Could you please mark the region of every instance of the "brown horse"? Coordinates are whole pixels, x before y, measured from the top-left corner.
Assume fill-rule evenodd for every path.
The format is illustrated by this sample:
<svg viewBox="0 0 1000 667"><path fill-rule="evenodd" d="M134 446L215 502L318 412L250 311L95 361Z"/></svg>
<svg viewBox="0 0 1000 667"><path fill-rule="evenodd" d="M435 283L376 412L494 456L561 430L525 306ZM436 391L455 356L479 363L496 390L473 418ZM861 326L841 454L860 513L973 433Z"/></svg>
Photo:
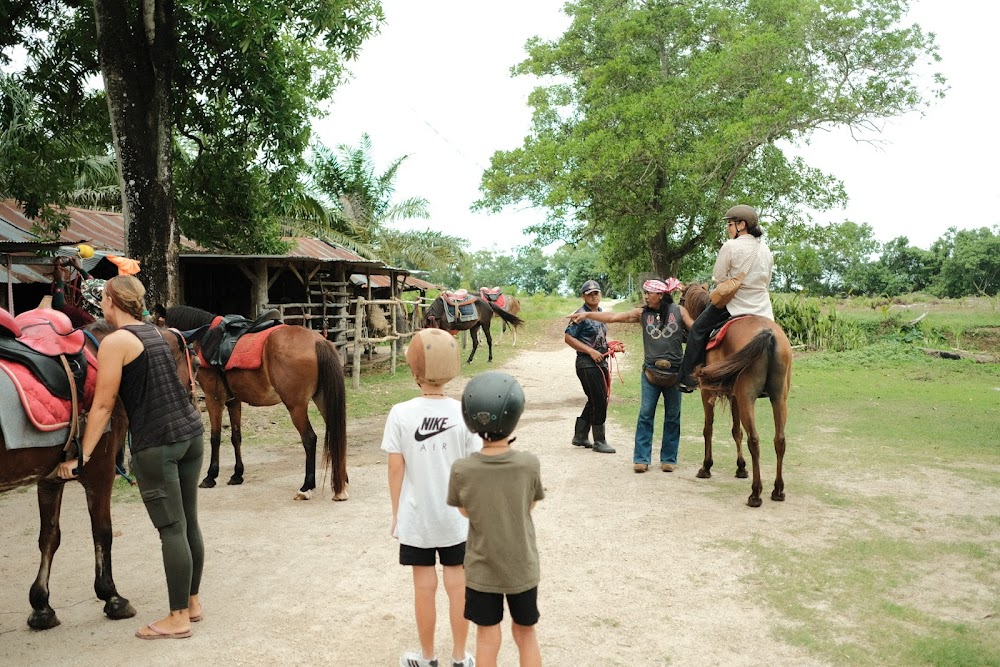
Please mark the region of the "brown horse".
<svg viewBox="0 0 1000 667"><path fill-rule="evenodd" d="M492 350L491 322L494 313L515 329L525 323L517 315L509 313L492 303L474 296L473 303L478 314L478 318L459 322L457 316L454 321L449 321L445 314L445 308L443 297L438 296L426 310L424 317L424 328L438 328L453 332L470 330L473 344L467 363L471 363L476 353L479 343L478 333L481 327L485 336L489 352L488 362L492 362L493 357Z"/></svg>
<svg viewBox="0 0 1000 667"><path fill-rule="evenodd" d="M718 399L730 401L733 418L732 434L737 448L737 478L747 478L746 466L742 451L742 429L749 435L747 445L751 455L753 471L752 491L746 503L751 507L760 507L762 486L759 463L760 455L755 416L755 400L765 392L771 403L775 427L774 445L777 459L777 467L772 500L781 501L785 499L782 466L786 444L785 429L787 414L787 400L790 387L793 354L791 346L782 328L772 320L758 316L748 316L735 321L729 327L721 345L708 351L705 364L695 375L699 381L705 417L704 432L705 449L703 467L696 473L699 478L711 478L714 409ZM685 288L683 303L692 317L697 318L709 302L709 295L702 285L694 283Z"/></svg>
<svg viewBox="0 0 1000 667"><path fill-rule="evenodd" d="M505 295L503 310L512 315L518 316L521 309L521 305L520 301L517 297ZM498 343L502 342L504 334L508 327L507 321L502 322L500 337L498 339ZM512 336L513 337L512 346L516 347L517 339L517 329L511 326Z"/></svg>
<svg viewBox="0 0 1000 667"><path fill-rule="evenodd" d="M0 493L36 482L40 521L39 544L41 559L37 576L30 589L29 598L33 609L27 624L34 629L49 629L61 623L49 603L49 577L52 561L61 539L59 520L64 484L63 480L46 478L63 459L64 445L23 449L8 449L0 430ZM135 617L136 611L127 599L119 595L112 577L111 556L112 548L111 496L116 469L115 459L124 442L128 424L122 402L117 400L110 422L110 430L101 437L87 465L81 469L78 478L86 493L95 550L96 566L94 589L97 597L105 602L103 612L112 620ZM163 330L163 335L173 354L182 383L191 384L185 350L178 337ZM86 327L99 342L114 328L103 319ZM88 338L87 347L96 354L96 346Z"/></svg>
<svg viewBox="0 0 1000 667"><path fill-rule="evenodd" d="M316 454L317 436L308 418L309 401L314 401L326 425L324 444L325 455L331 462L334 500L348 500L348 480L346 466L346 395L342 365L335 347L319 333L303 326L291 325L275 329L264 342L260 367L253 370L239 369L224 372L204 364L198 370L197 379L204 393L210 420L211 462L206 476L200 484L202 488L214 488L219 472L223 405L228 409L231 427L231 438L236 460L234 472L227 484L242 485L244 469L241 452L241 403L257 406L285 405L298 432L306 454L304 482L295 499L309 499L316 486ZM186 331L201 330L189 339L200 353L200 336L216 316L206 311L188 306L175 306L167 310L167 325Z"/></svg>

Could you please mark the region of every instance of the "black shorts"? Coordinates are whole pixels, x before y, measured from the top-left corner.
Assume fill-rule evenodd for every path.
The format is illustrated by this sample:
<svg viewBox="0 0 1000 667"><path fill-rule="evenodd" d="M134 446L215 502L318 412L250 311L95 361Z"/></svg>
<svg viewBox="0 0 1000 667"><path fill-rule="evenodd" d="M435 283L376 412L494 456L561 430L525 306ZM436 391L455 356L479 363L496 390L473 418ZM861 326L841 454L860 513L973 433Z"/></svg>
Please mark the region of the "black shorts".
<svg viewBox="0 0 1000 667"><path fill-rule="evenodd" d="M485 593L466 587L466 599L464 617L478 626L491 626L499 624L503 618L503 597L507 598L507 605L514 623L523 626L534 626L538 621L540 616L537 606L537 586L526 591L515 594Z"/></svg>
<svg viewBox="0 0 1000 667"><path fill-rule="evenodd" d="M432 548L420 548L400 543L399 552L399 561L401 565L412 566L429 566L433 567L436 563L435 554L439 555L441 566L460 566L464 564L466 541L453 546Z"/></svg>

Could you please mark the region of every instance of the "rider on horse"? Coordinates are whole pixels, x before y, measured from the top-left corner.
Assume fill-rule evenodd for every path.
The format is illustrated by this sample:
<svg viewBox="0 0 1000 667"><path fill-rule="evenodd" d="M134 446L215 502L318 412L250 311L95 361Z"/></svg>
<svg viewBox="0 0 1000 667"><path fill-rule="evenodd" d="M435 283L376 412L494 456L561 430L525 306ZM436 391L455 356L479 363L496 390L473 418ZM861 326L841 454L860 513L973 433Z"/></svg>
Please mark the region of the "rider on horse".
<svg viewBox="0 0 1000 667"><path fill-rule="evenodd" d="M759 224L756 211L748 205L736 205L723 214L729 239L720 249L713 273L713 279L717 286L726 281L743 275L741 284L728 303L717 305L709 304L691 327L679 373L680 379L678 387L682 392L691 393L699 384L691 373L704 362L708 337L713 330L732 317L744 315L758 315L774 320L768 289L770 284L773 267L773 257L767 245L761 237L763 232Z"/></svg>

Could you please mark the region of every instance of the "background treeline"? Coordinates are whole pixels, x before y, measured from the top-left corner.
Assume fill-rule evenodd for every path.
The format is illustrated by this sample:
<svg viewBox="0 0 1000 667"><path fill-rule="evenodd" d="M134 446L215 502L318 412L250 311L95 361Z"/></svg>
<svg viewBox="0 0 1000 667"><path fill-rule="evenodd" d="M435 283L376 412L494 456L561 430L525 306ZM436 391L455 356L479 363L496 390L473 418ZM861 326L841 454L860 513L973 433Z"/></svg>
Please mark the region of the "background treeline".
<svg viewBox="0 0 1000 667"><path fill-rule="evenodd" d="M919 291L936 297L995 296L1000 292L1000 226L961 230L952 227L926 250L912 245L904 235L883 243L875 239L871 226L847 221L828 225L768 230L768 241L776 258L772 291L823 296L845 296L894 297ZM650 272L642 270L641 257L633 264L610 264L597 241L564 244L551 253L536 246L483 250L464 255L457 262L432 272L429 279L450 287L506 286L524 294L572 294L585 279L600 280L607 295L623 297L635 292ZM714 253L699 252L684 258L677 276L685 282L710 280Z"/></svg>

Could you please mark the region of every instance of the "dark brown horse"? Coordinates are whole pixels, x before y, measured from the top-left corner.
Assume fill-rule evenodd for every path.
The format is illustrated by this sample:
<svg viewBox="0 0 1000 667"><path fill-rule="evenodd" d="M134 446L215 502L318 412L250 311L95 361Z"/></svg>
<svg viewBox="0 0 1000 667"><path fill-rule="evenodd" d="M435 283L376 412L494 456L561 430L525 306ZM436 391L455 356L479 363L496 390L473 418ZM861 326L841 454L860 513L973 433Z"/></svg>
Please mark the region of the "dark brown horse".
<svg viewBox="0 0 1000 667"><path fill-rule="evenodd" d="M492 362L493 357L492 350L491 322L495 313L505 322L516 328L524 324L520 318L483 299L473 296L473 304L478 314L478 318L460 322L457 316L454 321L449 321L445 313L444 297L438 296L426 310L424 317L424 328L438 328L453 332L470 330L472 339L472 351L466 363L471 363L476 353L479 343L478 333L482 328L488 345L489 355L488 362Z"/></svg>
<svg viewBox="0 0 1000 667"><path fill-rule="evenodd" d="M63 445L22 449L8 449L0 430L0 493L36 482L40 519L39 544L41 559L37 576L30 589L29 598L33 610L27 623L33 629L49 629L61 623L49 603L49 577L52 561L61 539L59 520L64 484L63 480L46 478L63 459ZM112 577L111 557L112 549L111 496L116 471L115 459L123 445L128 424L124 409L119 399L112 414L109 431L102 436L87 465L82 468L78 478L86 493L95 550L96 566L94 589L97 597L105 602L104 611L108 618L117 620L135 616L136 611L127 599L119 595ZM181 382L191 384L185 350L178 337L164 330L163 335L174 356ZM102 319L87 327L99 342L114 329ZM96 348L88 338L87 346L96 354Z"/></svg>
<svg viewBox="0 0 1000 667"><path fill-rule="evenodd" d="M231 438L236 460L234 473L227 484L236 485L243 483L244 467L241 452L241 403L257 406L285 405L298 432L306 454L304 482L295 499L309 499L316 486L316 456L317 436L308 418L309 402L314 401L325 423L324 452L331 462L334 500L348 500L348 481L346 465L346 395L341 361L335 347L319 333L303 326L291 325L278 328L269 334L264 342L260 367L252 370L240 369L223 372L205 364L198 369L197 379L204 393L210 420L211 462L206 476L200 486L204 488L214 488L219 472L223 405L228 409L231 427ZM209 312L188 306L175 306L167 310L166 320L169 326L188 331L211 325L215 316ZM200 353L200 333L192 342Z"/></svg>
<svg viewBox="0 0 1000 667"><path fill-rule="evenodd" d="M732 433L737 449L737 478L747 478L746 466L742 451L742 430L748 434L747 446L751 454L753 471L752 491L747 503L751 507L761 506L761 490L759 436L756 428L755 400L766 392L771 403L775 427L774 443L777 465L772 500L781 501L785 499L782 466L786 446L785 433L793 354L791 346L782 328L772 320L758 316L748 316L733 322L720 345L708 351L705 364L695 375L699 381L705 417L704 432L705 449L703 466L696 475L700 478L711 478L714 409L718 399L729 400L733 417ZM702 285L694 283L685 288L683 303L692 317L697 318L709 302L708 293Z"/></svg>

